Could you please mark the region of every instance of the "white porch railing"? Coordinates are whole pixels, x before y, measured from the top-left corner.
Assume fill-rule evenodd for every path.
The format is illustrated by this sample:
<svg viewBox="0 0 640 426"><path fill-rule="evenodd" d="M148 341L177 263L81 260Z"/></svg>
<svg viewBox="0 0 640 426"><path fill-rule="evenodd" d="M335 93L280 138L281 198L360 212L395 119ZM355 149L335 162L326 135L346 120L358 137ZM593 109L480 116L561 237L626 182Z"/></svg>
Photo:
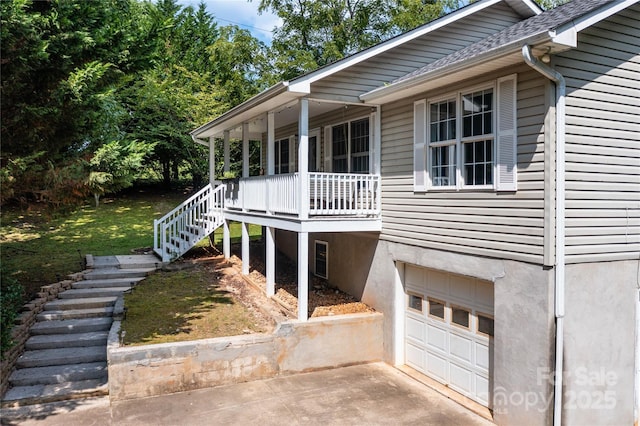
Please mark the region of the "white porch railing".
<svg viewBox="0 0 640 426"><path fill-rule="evenodd" d="M210 183L202 189L160 219L154 220L154 251L166 262L181 256L203 238L209 235L223 223L223 213L226 187L222 184L214 189Z"/></svg>
<svg viewBox="0 0 640 426"><path fill-rule="evenodd" d="M308 210L310 216L376 216L380 214L380 175L329 173L318 173L314 172L307 175L309 180L308 185L309 191L306 197L309 201ZM227 183L227 189L225 195L225 208L261 212L275 214L300 215L300 192L301 174L295 173L245 178Z"/></svg>

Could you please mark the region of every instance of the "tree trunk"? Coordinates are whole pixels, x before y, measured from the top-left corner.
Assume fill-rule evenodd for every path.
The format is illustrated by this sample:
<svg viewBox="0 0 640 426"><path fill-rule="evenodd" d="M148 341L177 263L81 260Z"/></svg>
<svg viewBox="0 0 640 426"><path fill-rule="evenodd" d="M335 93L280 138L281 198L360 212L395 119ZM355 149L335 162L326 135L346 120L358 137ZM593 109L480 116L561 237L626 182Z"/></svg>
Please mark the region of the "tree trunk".
<svg viewBox="0 0 640 426"><path fill-rule="evenodd" d="M92 195L94 195L95 205L97 209L99 207L99 203L100 195L99 193L95 193Z"/></svg>

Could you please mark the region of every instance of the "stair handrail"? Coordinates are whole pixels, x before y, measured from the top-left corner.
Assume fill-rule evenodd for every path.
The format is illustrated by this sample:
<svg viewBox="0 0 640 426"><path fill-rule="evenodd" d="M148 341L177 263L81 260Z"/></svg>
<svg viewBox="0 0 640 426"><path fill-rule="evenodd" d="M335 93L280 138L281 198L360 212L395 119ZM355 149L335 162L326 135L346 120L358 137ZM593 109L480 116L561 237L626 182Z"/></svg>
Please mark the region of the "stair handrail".
<svg viewBox="0 0 640 426"><path fill-rule="evenodd" d="M172 255L167 255L167 245L171 246L170 242L171 238L175 238L189 226L193 226L195 217L191 213L207 202L209 203L207 212L202 212L198 215L198 219L206 219L210 214L215 212L216 220L209 226L203 226L208 231L213 231L219 224L218 220L224 208L224 195L225 189L223 185L219 186L214 189L212 185L208 184L161 218L154 220L154 251L165 261L171 260ZM183 226L177 225L181 229L171 231L180 220L184 221ZM180 255L186 250L176 254ZM167 235L168 230L172 235Z"/></svg>

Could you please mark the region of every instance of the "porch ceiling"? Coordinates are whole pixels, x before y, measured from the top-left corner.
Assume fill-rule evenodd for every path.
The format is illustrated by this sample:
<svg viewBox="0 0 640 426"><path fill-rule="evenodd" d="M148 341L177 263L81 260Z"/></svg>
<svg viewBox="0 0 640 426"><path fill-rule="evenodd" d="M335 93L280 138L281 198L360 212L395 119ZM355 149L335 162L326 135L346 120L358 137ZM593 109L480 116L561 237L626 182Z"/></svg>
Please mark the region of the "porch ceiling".
<svg viewBox="0 0 640 426"><path fill-rule="evenodd" d="M198 132L191 133L197 138L205 140L210 137L223 138L225 129L229 131L231 139L241 139L243 123L249 123L249 138L258 141L267 130L267 115L269 111L274 111L275 127L277 128L297 123L299 115L299 95L290 92L286 92L246 110L239 114L219 122L213 121L211 127L202 129ZM310 98L309 103L309 117L321 115L345 107L344 103L327 102Z"/></svg>

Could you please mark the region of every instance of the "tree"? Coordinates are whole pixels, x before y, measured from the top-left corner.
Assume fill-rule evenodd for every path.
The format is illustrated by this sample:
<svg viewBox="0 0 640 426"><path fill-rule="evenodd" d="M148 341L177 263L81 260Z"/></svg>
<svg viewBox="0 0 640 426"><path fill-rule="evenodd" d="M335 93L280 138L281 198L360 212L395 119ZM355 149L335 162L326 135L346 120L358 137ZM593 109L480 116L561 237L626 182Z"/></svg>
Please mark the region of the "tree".
<svg viewBox="0 0 640 426"><path fill-rule="evenodd" d="M259 7L260 12L268 10L279 16L283 21L283 25L276 29L272 47L278 60L276 64L283 79L290 79L302 73L330 63L368 47L392 36L427 22L441 15L445 9L445 3L435 0L333 0L320 2L313 0L261 0Z"/></svg>
<svg viewBox="0 0 640 426"><path fill-rule="evenodd" d="M148 152L150 147L148 145L131 143L124 145L115 140L100 147L95 153L90 162L91 171L87 180L87 184L95 199L96 207L99 207L99 200L102 195L109 193L114 193L126 188L132 186L142 168L142 162L144 157Z"/></svg>

